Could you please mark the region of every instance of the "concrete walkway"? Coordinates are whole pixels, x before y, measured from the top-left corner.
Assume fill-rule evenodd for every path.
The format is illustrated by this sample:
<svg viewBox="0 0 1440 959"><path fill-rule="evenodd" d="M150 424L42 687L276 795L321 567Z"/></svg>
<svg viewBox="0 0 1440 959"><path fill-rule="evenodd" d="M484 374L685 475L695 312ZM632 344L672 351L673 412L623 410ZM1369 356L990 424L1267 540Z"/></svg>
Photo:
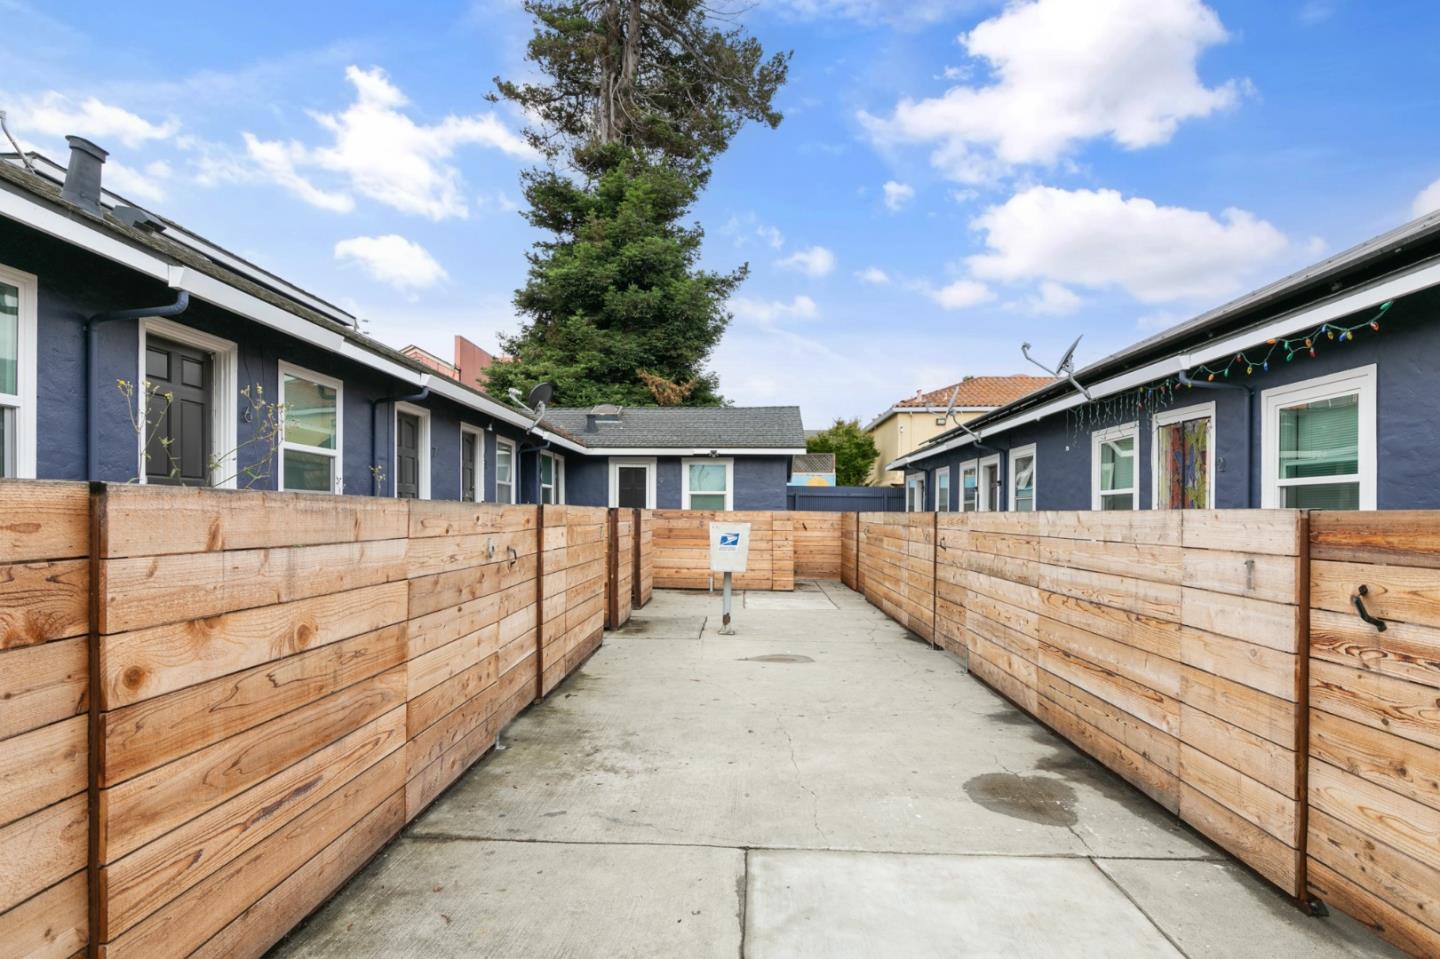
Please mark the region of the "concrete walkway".
<svg viewBox="0 0 1440 959"><path fill-rule="evenodd" d="M321 912L273 953L283 957L861 957L1327 957L1393 955L1365 929L1343 918L1311 919L1157 806L968 676L959 660L917 641L850 590L828 583L803 585L795 594L746 594L736 616L737 637L718 636L718 597L662 591L575 676L504 731L504 747L467 774Z"/></svg>

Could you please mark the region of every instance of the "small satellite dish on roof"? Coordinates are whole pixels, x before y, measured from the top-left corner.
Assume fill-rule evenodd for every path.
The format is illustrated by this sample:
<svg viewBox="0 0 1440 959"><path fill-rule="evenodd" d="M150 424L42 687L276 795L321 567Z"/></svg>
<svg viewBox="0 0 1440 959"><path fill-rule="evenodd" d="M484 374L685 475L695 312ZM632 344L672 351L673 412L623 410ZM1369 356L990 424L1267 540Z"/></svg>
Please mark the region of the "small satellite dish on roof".
<svg viewBox="0 0 1440 959"><path fill-rule="evenodd" d="M1074 377L1074 354L1083 335L1082 333L1070 346L1054 369L1049 368L1035 359L1030 354L1031 344L1027 342L1022 344L1021 350L1024 357L1030 362L1052 376L1067 380L1087 400L1091 400L1092 396L1088 389L1079 383Z"/></svg>
<svg viewBox="0 0 1440 959"><path fill-rule="evenodd" d="M528 395L526 405L532 409L547 405L553 397L554 383L544 382L534 386Z"/></svg>

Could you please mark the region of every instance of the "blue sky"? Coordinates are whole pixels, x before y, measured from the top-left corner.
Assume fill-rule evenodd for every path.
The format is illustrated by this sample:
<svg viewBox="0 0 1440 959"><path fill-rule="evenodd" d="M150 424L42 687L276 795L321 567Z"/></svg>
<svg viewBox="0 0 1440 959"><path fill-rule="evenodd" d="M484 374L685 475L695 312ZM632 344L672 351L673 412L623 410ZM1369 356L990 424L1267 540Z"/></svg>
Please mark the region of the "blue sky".
<svg viewBox="0 0 1440 959"><path fill-rule="evenodd" d="M731 305L737 317L714 360L724 394L738 404L799 403L812 427L838 416L872 417L898 398L973 374L1031 373L1018 348L1027 339L1047 358L1082 333L1085 362L1440 205L1440 129L1435 125L1440 5L1419 0L1277 0L1267 3L1184 0L907 0L759 0L743 18L769 49L795 51L780 129L747 128L720 162L695 216L707 231L706 264L720 270L748 261L752 275ZM396 346L413 342L446 356L455 331L489 347L517 322L509 305L534 235L519 216L518 172L533 162L518 138L524 117L484 100L494 75L523 76L528 23L514 0L451 2L43 4L0 0L9 39L0 99L21 139L63 161L63 133L85 133L111 151L106 184L364 317L371 333Z"/></svg>

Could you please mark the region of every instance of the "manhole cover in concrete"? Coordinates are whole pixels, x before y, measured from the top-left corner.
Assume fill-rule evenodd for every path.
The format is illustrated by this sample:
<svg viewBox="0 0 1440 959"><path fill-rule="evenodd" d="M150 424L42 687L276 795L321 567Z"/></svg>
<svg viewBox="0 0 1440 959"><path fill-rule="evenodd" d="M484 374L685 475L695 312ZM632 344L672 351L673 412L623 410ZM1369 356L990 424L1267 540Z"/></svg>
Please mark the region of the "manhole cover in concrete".
<svg viewBox="0 0 1440 959"><path fill-rule="evenodd" d="M743 658L737 661L769 663L810 663L815 662L811 657L793 654L771 654L759 656Z"/></svg>

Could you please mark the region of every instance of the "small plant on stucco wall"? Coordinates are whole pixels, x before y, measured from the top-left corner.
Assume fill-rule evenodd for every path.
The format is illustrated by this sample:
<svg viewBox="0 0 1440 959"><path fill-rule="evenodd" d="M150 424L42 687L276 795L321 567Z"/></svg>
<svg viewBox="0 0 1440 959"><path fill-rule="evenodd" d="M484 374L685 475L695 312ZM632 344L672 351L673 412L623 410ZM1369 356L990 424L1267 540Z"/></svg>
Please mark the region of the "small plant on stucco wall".
<svg viewBox="0 0 1440 959"><path fill-rule="evenodd" d="M275 458L283 435L284 405L266 399L263 385L256 384L239 390L242 403L240 418L253 426L250 436L233 447L210 456L207 464L209 480L205 485L212 487L226 486L233 482L237 487L248 489L273 475ZM172 439L159 436L159 431L174 400L174 394L147 380L133 381L116 379L116 388L125 399L131 425L145 453L147 467L153 454L152 445L156 440L169 464L166 475L171 478L179 477L179 466L170 452ZM253 455L253 461L230 472L225 472L226 463L239 463L242 452ZM138 482L138 476L129 481Z"/></svg>

